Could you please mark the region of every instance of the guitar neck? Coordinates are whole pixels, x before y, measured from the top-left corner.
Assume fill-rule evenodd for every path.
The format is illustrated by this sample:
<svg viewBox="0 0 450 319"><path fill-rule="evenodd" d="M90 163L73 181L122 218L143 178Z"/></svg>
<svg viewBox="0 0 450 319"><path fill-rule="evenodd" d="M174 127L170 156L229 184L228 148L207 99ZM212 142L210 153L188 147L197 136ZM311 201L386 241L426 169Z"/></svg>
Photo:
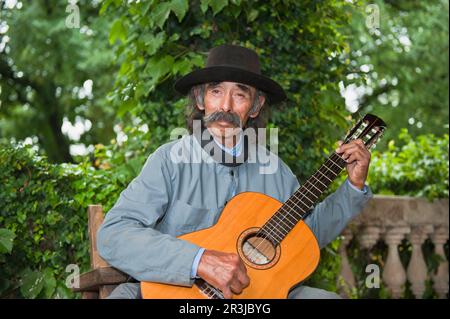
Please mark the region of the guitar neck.
<svg viewBox="0 0 450 319"><path fill-rule="evenodd" d="M297 190L263 226L262 230L272 238L275 243L280 243L285 237L295 226L300 220L304 219L318 201L323 193L327 190L329 186L342 171L346 163L337 153L333 153L317 171Z"/></svg>

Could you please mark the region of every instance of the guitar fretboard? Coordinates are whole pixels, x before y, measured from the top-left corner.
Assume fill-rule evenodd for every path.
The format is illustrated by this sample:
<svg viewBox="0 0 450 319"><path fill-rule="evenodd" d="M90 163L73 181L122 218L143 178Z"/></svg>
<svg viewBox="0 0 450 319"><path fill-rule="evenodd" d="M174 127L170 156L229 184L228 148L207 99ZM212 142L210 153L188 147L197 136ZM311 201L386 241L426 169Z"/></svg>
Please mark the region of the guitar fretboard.
<svg viewBox="0 0 450 319"><path fill-rule="evenodd" d="M346 163L337 153L333 153L321 167L294 193L268 221L263 226L260 231L267 237L272 239L274 244L279 244L301 219L302 221L313 208L324 192L345 167Z"/></svg>

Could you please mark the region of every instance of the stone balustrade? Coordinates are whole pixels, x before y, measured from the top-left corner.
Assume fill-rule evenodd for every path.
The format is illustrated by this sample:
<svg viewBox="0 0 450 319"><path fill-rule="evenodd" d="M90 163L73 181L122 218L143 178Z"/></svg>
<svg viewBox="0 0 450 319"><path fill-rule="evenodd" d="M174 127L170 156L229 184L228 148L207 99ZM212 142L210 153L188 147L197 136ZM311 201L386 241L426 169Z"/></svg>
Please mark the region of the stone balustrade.
<svg viewBox="0 0 450 319"><path fill-rule="evenodd" d="M343 296L348 296L348 292L356 286L356 279L349 261L347 249L349 244L352 240L357 240L360 248L369 251L380 241L384 241L387 248L387 255L381 264L381 282L390 294L391 298L403 298L405 290L405 285L408 281L415 298L422 298L426 287L427 280L431 279L433 283L433 288L439 298L447 298L449 286L449 269L444 247L449 238L449 199L441 199L431 202L426 199L401 196L386 196L376 195L368 204L360 215L351 222L342 234L343 238L339 252L341 256L340 291ZM434 246L434 253L441 257L436 272L430 274L427 265L430 261L425 260L422 249L424 242L429 238ZM402 264L399 252L399 245L405 240L409 241L411 247L410 258L406 265Z"/></svg>

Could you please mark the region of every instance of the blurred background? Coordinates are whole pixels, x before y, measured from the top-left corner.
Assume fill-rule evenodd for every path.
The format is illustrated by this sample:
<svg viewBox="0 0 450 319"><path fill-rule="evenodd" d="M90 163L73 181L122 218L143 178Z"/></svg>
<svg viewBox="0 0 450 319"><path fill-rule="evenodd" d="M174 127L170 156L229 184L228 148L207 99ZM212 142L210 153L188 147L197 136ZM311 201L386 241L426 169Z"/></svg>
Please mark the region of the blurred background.
<svg viewBox="0 0 450 319"><path fill-rule="evenodd" d="M160 1L106 0L52 1L0 0L0 298L79 298L67 285L68 265L76 265L81 272L89 270L89 245L86 210L89 204L101 204L107 213L120 193L139 172L146 159L158 146L169 141L170 133L175 127L185 127L187 98L173 91L174 80L202 65L210 47L226 43L242 45L259 52L263 73L277 80L287 92L289 101L270 109L269 127L280 127L278 153L302 182L319 166L353 124L366 113L374 113L386 121L388 129L373 153L368 183L381 202L388 199L392 209L385 211L375 208L362 214L369 216L323 250L321 266L309 280L310 285L339 292L348 298L442 298L448 295L448 123L449 91L448 0L421 1L411 0L358 1L346 0L300 1L182 0ZM381 267L379 285L368 284L368 264ZM403 211L400 224L388 222L392 212ZM413 211L426 206L426 211Z"/></svg>

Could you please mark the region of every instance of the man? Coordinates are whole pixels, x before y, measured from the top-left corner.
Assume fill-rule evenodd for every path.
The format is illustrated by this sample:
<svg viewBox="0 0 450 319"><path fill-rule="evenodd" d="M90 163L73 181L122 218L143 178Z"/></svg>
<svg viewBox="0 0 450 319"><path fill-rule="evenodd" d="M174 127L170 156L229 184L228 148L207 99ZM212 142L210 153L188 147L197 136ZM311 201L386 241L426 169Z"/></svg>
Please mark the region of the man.
<svg viewBox="0 0 450 319"><path fill-rule="evenodd" d="M246 267L237 254L228 252L214 251L177 238L183 234L210 227L216 223L224 206L236 194L246 191L260 192L284 202L300 187L298 181L286 164L273 153L269 153L269 159L276 159L275 170L265 171L261 154L268 154L263 146L248 140L241 129L251 127L260 127L260 113L268 103L274 104L285 99L285 93L278 83L261 74L257 54L253 51L239 46L223 45L210 50L205 68L191 72L176 83L175 88L179 93L189 93L193 101L192 113L188 124L191 129L195 126L194 119L201 119L201 131L210 137L205 139L203 134L193 134L163 145L150 155L141 172L121 194L115 206L109 211L99 232L97 244L100 255L113 266L123 271L139 281L148 281L190 286L196 278L201 278L213 286L221 290L227 299L242 292L249 284ZM348 222L357 214L372 195L365 183L371 155L361 141L357 140L339 147L337 151L347 163L348 179L336 191L315 207L305 220L317 238L320 247L324 247L338 236ZM338 298L338 294L300 285L290 291L288 298ZM128 283L118 286L109 298L140 298L139 283Z"/></svg>

